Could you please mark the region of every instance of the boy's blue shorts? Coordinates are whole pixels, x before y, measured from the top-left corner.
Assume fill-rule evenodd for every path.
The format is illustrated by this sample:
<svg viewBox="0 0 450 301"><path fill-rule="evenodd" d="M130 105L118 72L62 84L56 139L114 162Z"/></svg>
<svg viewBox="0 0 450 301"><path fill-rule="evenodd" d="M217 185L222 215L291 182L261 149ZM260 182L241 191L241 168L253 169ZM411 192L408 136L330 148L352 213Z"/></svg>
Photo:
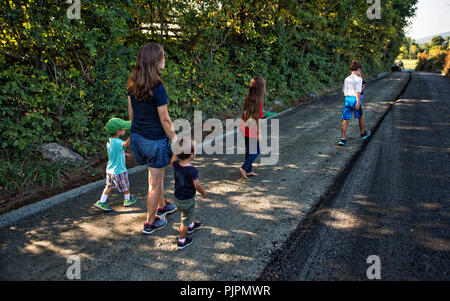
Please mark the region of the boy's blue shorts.
<svg viewBox="0 0 450 301"><path fill-rule="evenodd" d="M354 114L355 118L359 118L363 115L362 108L362 104L360 99L360 106L359 110L355 110L356 101L356 97L354 96L346 96L345 99L345 104L343 109L341 118L344 120L350 120L352 115L352 111Z"/></svg>

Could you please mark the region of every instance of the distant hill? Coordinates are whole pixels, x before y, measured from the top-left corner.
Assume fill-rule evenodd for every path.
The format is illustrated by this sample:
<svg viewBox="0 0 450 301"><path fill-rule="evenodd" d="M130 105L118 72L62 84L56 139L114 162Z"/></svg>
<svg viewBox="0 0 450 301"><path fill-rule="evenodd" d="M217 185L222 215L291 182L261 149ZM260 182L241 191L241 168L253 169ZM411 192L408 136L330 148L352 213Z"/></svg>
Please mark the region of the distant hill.
<svg viewBox="0 0 450 301"><path fill-rule="evenodd" d="M423 44L431 42L432 38L436 37L437 36L441 36L445 39L448 37L446 36L450 36L450 31L448 32L437 34L430 36L418 39L415 41L419 44Z"/></svg>

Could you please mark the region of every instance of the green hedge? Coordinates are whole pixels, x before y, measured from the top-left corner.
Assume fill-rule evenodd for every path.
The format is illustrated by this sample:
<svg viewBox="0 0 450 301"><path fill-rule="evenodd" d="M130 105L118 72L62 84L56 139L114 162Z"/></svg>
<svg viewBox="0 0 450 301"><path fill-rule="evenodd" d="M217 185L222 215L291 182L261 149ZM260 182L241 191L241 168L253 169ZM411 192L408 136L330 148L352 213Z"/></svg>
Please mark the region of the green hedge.
<svg viewBox="0 0 450 301"><path fill-rule="evenodd" d="M154 1L134 0L81 0L81 18L69 20L66 13L69 5L57 0L47 1L1 1L0 32L0 108L1 179L0 187L12 191L25 189L32 185L48 183L62 170L70 167L56 165L43 172L43 158L36 149L41 143L58 142L87 157L104 151L106 136L102 126L112 116L128 118L125 86L139 48L149 41L156 41L163 45L168 56L164 74L169 102L169 112L172 119L180 117L192 119L194 110L202 110L204 118L214 117L221 113L239 111L252 77L258 75L267 78L267 101L287 102L336 84L340 84L347 74L350 62L356 59L363 62L365 75L372 75L388 69L398 54L407 18L413 15L417 0L382 0L382 20L369 20L366 15L368 4L364 1L296 1L292 0L256 1L207 0L196 2L180 0ZM163 24L150 28L143 28L143 24ZM170 23L176 23L177 28L171 32ZM29 175L17 179L19 173ZM37 177L38 171L45 175Z"/></svg>

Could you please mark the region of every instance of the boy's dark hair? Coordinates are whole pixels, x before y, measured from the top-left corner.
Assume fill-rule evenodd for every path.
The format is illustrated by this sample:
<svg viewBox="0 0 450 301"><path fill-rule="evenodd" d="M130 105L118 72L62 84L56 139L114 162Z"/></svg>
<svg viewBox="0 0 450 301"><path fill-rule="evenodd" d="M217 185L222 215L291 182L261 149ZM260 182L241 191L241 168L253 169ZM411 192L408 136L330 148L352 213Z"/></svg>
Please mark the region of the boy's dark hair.
<svg viewBox="0 0 450 301"><path fill-rule="evenodd" d="M362 64L358 61L354 61L351 63L350 70L353 71L357 71L358 69L362 69Z"/></svg>
<svg viewBox="0 0 450 301"><path fill-rule="evenodd" d="M184 160L188 158L194 153L195 153L195 145L194 141L191 141L191 146L188 152L184 151L184 147L183 147L185 142L187 141L183 140L181 142L180 140L179 146L181 151L177 156L180 160Z"/></svg>

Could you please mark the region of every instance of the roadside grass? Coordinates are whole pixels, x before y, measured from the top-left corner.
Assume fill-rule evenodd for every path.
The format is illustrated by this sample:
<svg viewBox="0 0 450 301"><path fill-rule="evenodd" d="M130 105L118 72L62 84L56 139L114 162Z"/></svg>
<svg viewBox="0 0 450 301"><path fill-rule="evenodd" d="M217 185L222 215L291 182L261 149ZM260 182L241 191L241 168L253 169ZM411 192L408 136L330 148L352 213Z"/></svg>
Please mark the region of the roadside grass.
<svg viewBox="0 0 450 301"><path fill-rule="evenodd" d="M30 188L36 185L47 186L51 189L56 186L61 187L64 181L64 173L73 169L73 165L60 163L50 164L42 160L26 160L24 161L8 162L4 161L0 163L0 173L1 177L0 182L0 190L3 190L11 192L21 192Z"/></svg>

